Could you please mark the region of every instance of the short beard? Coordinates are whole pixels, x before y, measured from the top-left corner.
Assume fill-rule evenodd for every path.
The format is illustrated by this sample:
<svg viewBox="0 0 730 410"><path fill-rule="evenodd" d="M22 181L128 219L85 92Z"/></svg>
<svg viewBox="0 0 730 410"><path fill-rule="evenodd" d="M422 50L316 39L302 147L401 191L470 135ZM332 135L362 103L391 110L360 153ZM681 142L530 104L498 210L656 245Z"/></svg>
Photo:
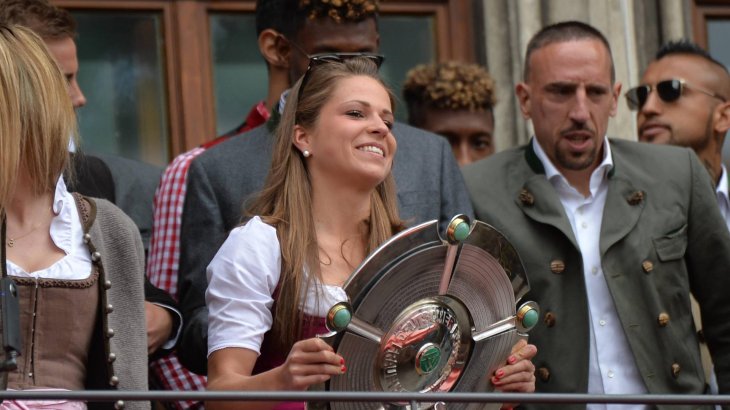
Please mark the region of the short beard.
<svg viewBox="0 0 730 410"><path fill-rule="evenodd" d="M555 155L558 164L565 169L573 171L581 171L586 169L593 165L597 156L598 146L594 146L592 150L586 153L586 158L582 161L580 157L576 158L568 151L560 151L556 145ZM574 131L586 130L595 136L596 135L596 131L592 129L585 124L573 124L573 126L561 132L561 135Z"/></svg>
<svg viewBox="0 0 730 410"><path fill-rule="evenodd" d="M578 158L573 158L570 153L557 150L556 153L556 159L559 164L565 169L575 171L579 171L584 170L588 168L595 162L597 155L597 149L594 149L588 153L587 157L583 161Z"/></svg>

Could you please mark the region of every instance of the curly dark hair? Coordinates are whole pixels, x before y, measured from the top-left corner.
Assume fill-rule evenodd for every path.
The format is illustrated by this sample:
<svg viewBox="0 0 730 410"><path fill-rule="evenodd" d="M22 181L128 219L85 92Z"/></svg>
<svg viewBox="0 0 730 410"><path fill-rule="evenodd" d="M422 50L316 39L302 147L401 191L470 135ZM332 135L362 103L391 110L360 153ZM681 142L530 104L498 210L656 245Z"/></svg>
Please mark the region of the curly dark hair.
<svg viewBox="0 0 730 410"><path fill-rule="evenodd" d="M306 21L322 18L332 18L336 23L359 22L369 18L376 18L379 10L379 0L257 0L256 9L256 18L257 34L268 28L275 29L289 38L293 38Z"/></svg>
<svg viewBox="0 0 730 410"><path fill-rule="evenodd" d="M494 94L495 82L485 68L476 64L472 64L456 62L447 62L439 64L420 65L410 70L407 74L403 89L403 94L408 109L409 123L413 125L418 125L423 123L426 108L447 109L466 109L471 111L482 110L491 110L497 101Z"/></svg>
<svg viewBox="0 0 730 410"><path fill-rule="evenodd" d="M51 4L46 0L0 0L0 24L9 25L18 25L28 27L45 40L69 37L75 37L77 33L76 23L70 13L66 10L55 6Z"/></svg>

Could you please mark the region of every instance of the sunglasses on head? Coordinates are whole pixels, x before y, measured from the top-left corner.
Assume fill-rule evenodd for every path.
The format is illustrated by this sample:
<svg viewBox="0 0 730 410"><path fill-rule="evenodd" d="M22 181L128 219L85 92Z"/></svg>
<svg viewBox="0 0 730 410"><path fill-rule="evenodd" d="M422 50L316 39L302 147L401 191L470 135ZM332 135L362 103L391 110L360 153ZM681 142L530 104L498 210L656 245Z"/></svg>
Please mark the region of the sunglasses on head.
<svg viewBox="0 0 730 410"><path fill-rule="evenodd" d="M311 55L304 54L309 58L309 63L306 71L303 77L299 88L298 103L300 102L311 72L316 67L323 64L335 62L340 63L344 62L346 60L356 58L365 58L370 60L375 64L377 68L380 68L385 58L383 55L365 52L344 52L340 53L327 53Z"/></svg>
<svg viewBox="0 0 730 410"><path fill-rule="evenodd" d="M682 95L685 89L690 89L707 95L725 102L725 98L715 93L692 86L691 86L681 79L670 79L659 82L653 87L649 85L643 85L630 89L625 94L629 108L633 110L641 109L646 102L652 90L652 88L656 90L657 94L662 101L667 102L672 102L678 100Z"/></svg>

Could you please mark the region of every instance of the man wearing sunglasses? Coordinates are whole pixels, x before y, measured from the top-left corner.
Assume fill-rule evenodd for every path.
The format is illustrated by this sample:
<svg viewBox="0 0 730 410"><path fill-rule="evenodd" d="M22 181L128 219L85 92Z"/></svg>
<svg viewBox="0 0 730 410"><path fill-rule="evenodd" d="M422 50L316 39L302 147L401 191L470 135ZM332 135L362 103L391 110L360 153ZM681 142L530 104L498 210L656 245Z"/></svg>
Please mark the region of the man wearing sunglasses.
<svg viewBox="0 0 730 410"><path fill-rule="evenodd" d="M179 354L184 365L196 372L205 374L207 361L207 311L204 298L207 283L205 269L231 229L240 223L242 204L262 188L271 160L272 133L278 122L280 110L287 100L284 92L278 108L272 111L272 117L266 125L215 146L193 160L189 169L181 229L179 279L180 300L185 321ZM377 23L378 0L343 0L334 2L321 0L258 0L257 13L272 13L273 28L280 34L260 48L268 60L276 61L288 70L289 86L303 76L311 66L360 55L368 56L377 62L382 62L378 55L379 37ZM393 131L398 143L393 172L398 188L398 199L401 216L409 225L435 219L447 220L459 213L473 214L459 169L445 140L435 135L401 124L396 124Z"/></svg>
<svg viewBox="0 0 730 410"><path fill-rule="evenodd" d="M661 48L642 76L642 84L628 91L626 97L629 107L637 112L637 122L640 141L658 144L668 144L693 148L714 181L718 205L727 225L730 230L730 199L728 195L729 180L726 167L722 163L722 148L730 123L730 77L726 67L697 45L687 40L681 40L668 43ZM702 344L703 360L713 393L717 393L717 386L707 348ZM698 305L693 302L693 306L697 327L701 327Z"/></svg>
<svg viewBox="0 0 730 410"><path fill-rule="evenodd" d="M659 50L654 61L648 66L642 77L641 85L628 91L626 96L629 107L636 110L639 138L643 142L677 145L692 148L706 167L716 186L720 209L730 229L730 202L728 198L728 172L722 164L722 149L727 131L730 127L730 77L727 68L694 43L683 40L668 43Z"/></svg>
<svg viewBox="0 0 730 410"><path fill-rule="evenodd" d="M723 289L730 289L730 235L716 206L710 179L694 153L675 147L649 145L607 137L608 121L615 115L622 85L616 81L609 42L599 31L583 22L562 22L544 28L528 42L523 81L515 87L523 116L532 121L535 135L527 145L496 154L463 169L477 217L492 224L513 242L524 263L532 291L525 298L539 303L544 321L530 332L530 341L539 348L535 359L537 392L609 394L704 394L705 379L690 308L690 291L701 305L706 338L712 352L721 392L730 393L730 320L730 303ZM589 404L587 409L653 409L646 405L612 406ZM586 405L563 405L561 409L586 409ZM527 404L526 409L548 408L552 406Z"/></svg>

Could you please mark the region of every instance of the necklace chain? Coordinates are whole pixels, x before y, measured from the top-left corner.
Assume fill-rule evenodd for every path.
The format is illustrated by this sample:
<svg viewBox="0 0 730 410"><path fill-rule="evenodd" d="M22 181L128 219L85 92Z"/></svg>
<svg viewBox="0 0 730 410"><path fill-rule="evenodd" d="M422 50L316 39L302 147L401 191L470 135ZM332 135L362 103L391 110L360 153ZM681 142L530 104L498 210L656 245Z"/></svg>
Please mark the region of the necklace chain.
<svg viewBox="0 0 730 410"><path fill-rule="evenodd" d="M20 236L13 238L9 236L7 236L7 246L9 247L13 247L15 246L15 242L28 236L41 226L41 224L38 224L34 226L34 227L24 234Z"/></svg>

